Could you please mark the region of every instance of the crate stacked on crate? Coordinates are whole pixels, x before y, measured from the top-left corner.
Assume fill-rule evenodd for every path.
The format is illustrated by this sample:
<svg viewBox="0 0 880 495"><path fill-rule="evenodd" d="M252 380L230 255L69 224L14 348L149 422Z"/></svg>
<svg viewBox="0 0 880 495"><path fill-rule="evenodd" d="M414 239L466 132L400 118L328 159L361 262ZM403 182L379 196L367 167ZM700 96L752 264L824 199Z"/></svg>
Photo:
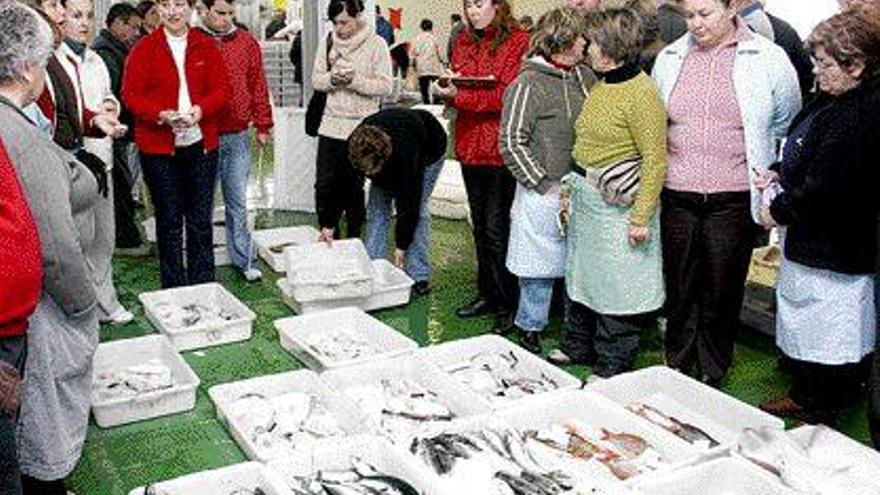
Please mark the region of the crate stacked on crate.
<svg viewBox="0 0 880 495"><path fill-rule="evenodd" d="M289 58L290 42L284 41L266 41L261 43L265 70L271 98L274 107L290 107L299 105L300 86L295 81L295 69Z"/></svg>

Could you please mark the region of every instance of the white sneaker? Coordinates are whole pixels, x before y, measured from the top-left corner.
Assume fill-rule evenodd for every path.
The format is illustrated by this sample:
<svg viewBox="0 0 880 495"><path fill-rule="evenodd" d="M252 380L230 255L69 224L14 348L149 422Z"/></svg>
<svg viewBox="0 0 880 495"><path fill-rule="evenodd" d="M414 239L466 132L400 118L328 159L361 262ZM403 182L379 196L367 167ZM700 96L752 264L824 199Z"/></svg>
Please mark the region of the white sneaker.
<svg viewBox="0 0 880 495"><path fill-rule="evenodd" d="M242 271L243 276L244 275L245 279L249 282L254 282L258 281L262 279L262 272L258 269L254 268L250 268Z"/></svg>
<svg viewBox="0 0 880 495"><path fill-rule="evenodd" d="M133 321L134 317L132 313L121 307L112 314L107 317L103 322L108 323L115 326L128 324Z"/></svg>

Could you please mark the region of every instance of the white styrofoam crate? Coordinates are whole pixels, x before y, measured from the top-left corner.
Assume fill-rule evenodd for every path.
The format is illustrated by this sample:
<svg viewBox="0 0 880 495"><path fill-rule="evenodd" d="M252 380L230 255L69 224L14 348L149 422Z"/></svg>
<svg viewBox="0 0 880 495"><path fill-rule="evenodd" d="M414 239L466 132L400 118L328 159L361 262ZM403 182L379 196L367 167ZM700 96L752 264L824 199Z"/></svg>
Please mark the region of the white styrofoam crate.
<svg viewBox="0 0 880 495"><path fill-rule="evenodd" d="M143 305L147 319L161 332L169 337L176 349L180 351L196 349L247 340L251 337L253 324L256 314L240 301L219 283L208 283L199 285L175 288L139 294L139 298ZM209 321L182 328L168 328L157 315L159 305L168 304L183 306L195 303L208 304L234 312L239 318L223 321Z"/></svg>
<svg viewBox="0 0 880 495"><path fill-rule="evenodd" d="M539 378L543 375L551 379L558 385L558 389L573 389L581 387L582 381L578 378L555 366L514 344L502 337L495 335L484 335L465 339L457 340L421 349L417 353L420 358L432 363L447 372L466 364L476 355L485 353L506 354L511 353L516 357L521 376L525 378ZM489 397L481 395L474 391L489 408L498 409L511 406L518 400L499 397Z"/></svg>
<svg viewBox="0 0 880 495"><path fill-rule="evenodd" d="M150 335L142 337L99 344L93 360L94 369L93 376L124 369L131 366L145 364L152 360L159 360L172 370L173 387L144 393L132 397L125 397L110 399L103 399L94 395L92 399L92 412L99 427L105 428L192 410L195 405L196 393L200 380L171 344L167 337L160 335Z"/></svg>
<svg viewBox="0 0 880 495"><path fill-rule="evenodd" d="M200 472L134 489L128 495L214 495L238 493L254 493L255 488L260 488L265 495L294 495L277 473L269 469L265 465L255 462L247 462L218 469Z"/></svg>
<svg viewBox="0 0 880 495"><path fill-rule="evenodd" d="M353 307L361 309L365 308L366 298L355 298L323 300L302 303L294 299L291 288L286 278L279 278L276 282L276 286L281 292L283 301L295 312L300 315L309 314L348 307Z"/></svg>
<svg viewBox="0 0 880 495"><path fill-rule="evenodd" d="M449 409L456 419L479 415L488 412L487 408L471 393L453 381L444 373L433 365L411 355L389 360L375 361L349 367L326 371L322 376L338 390L352 398L367 415L383 436L387 436L382 426L382 409L384 405L379 398L369 404L359 401L350 394L353 387L380 385L382 381L388 379L405 379L416 383L434 393L440 402ZM448 424L448 421L427 421L413 429L413 433L435 428L440 424ZM408 447L412 435L406 435L398 438L388 438L394 443Z"/></svg>
<svg viewBox="0 0 880 495"><path fill-rule="evenodd" d="M616 433L635 434L647 441L661 456L667 466L656 471L644 473L627 480L628 485L642 478L654 476L658 473L670 471L689 462L699 455L698 449L685 441L667 434L664 430L638 420L618 405L599 394L577 389L566 389L520 401L516 406L493 413L495 418L519 430L541 429L574 421L598 430L603 429ZM577 477L583 475L582 483L603 476L612 484L619 481L608 471L602 468L592 474L584 470L580 463L567 463L572 467L570 475Z"/></svg>
<svg viewBox="0 0 880 495"><path fill-rule="evenodd" d="M373 467L381 473L407 481L421 495L447 495L441 489L439 481L434 474L424 469L410 456L400 450L395 448L383 437L365 436L350 437L337 441L326 440L319 442L315 449L310 462L299 459L276 459L269 462L267 467L274 471L290 486L295 476L311 476L320 471L334 471L351 469L351 459L356 458Z"/></svg>
<svg viewBox="0 0 880 495"><path fill-rule="evenodd" d="M250 459L263 462L281 456L293 456L299 454L309 456L314 443L307 445L298 445L290 449L279 449L272 451L261 449L241 427L231 415L231 407L236 401L245 396L257 394L267 399L293 392L300 392L316 398L325 405L346 435L366 434L374 429L361 411L348 399L332 387L317 374L309 370L298 370L292 372L270 375L211 387L208 393L215 406L218 417L227 427L232 437Z"/></svg>
<svg viewBox="0 0 880 495"><path fill-rule="evenodd" d="M373 291L373 277L372 266L363 243L360 239L336 240L330 245L323 242L291 247L285 250L287 278L294 299L300 302L307 302L368 297Z"/></svg>
<svg viewBox="0 0 880 495"><path fill-rule="evenodd" d="M637 485L639 492L645 495L703 495L707 494L720 495L795 495L799 493L785 487L772 475L745 461L728 457L723 457L643 481Z"/></svg>
<svg viewBox="0 0 880 495"><path fill-rule="evenodd" d="M833 493L852 495L880 494L880 479L876 476L880 469L880 453L828 427L805 425L786 432L790 437L805 450L813 462L834 472L824 480L840 490ZM822 494L831 495L831 491Z"/></svg>
<svg viewBox="0 0 880 495"><path fill-rule="evenodd" d="M254 231L251 236L258 248L258 253L275 272L283 273L286 270L283 250L280 252L276 252L277 248L289 245L300 245L318 242L319 232L314 227L308 226L294 226Z"/></svg>
<svg viewBox="0 0 880 495"><path fill-rule="evenodd" d="M311 368L318 371L347 367L368 362L396 357L409 353L418 348L418 344L398 331L357 308L347 307L277 320L274 323L279 335L281 346L293 354ZM308 338L319 334L330 335L339 332L347 333L361 337L376 348L377 352L349 360L334 360L308 344Z"/></svg>
<svg viewBox="0 0 880 495"><path fill-rule="evenodd" d="M713 450L727 449L735 443L744 429L766 427L784 429L783 421L735 398L665 366L654 366L587 384L586 389L603 395L622 406L640 403L651 405L669 416L698 427L721 444Z"/></svg>
<svg viewBox="0 0 880 495"><path fill-rule="evenodd" d="M365 310L369 311L405 305L409 303L411 292L411 288L414 282L404 271L396 267L386 259L378 259L371 261L374 278L372 294L364 302Z"/></svg>

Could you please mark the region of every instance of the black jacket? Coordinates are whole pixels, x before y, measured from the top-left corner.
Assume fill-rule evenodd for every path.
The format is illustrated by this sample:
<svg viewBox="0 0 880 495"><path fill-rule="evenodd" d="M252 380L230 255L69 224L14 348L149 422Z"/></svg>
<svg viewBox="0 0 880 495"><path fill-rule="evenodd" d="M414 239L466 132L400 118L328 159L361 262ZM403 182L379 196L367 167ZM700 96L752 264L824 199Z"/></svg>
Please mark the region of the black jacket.
<svg viewBox="0 0 880 495"><path fill-rule="evenodd" d="M809 131L802 140L789 176L784 178L789 188L775 199L770 208L773 217L780 225L788 226L785 243L785 255L789 259L807 266L849 274L874 274L876 265L877 251L878 180L876 148L880 140L880 76L862 83L859 87L837 97L815 118Z"/></svg>
<svg viewBox="0 0 880 495"><path fill-rule="evenodd" d="M93 48L103 60L109 72L112 92L117 99L122 102L121 92L124 68L126 58L129 52L129 47L110 33L107 29L102 29L94 43ZM124 107L121 110L120 121L128 126L133 129L133 120Z"/></svg>
<svg viewBox="0 0 880 495"><path fill-rule="evenodd" d="M387 108L365 119L361 125L373 125L385 131L392 140L392 156L378 175L370 177L372 184L377 186L390 193L394 199L397 213L395 236L395 244L398 249L407 250L412 242L421 211L422 186L425 168L439 162L446 155L447 141L446 131L433 115L425 111L402 108Z"/></svg>

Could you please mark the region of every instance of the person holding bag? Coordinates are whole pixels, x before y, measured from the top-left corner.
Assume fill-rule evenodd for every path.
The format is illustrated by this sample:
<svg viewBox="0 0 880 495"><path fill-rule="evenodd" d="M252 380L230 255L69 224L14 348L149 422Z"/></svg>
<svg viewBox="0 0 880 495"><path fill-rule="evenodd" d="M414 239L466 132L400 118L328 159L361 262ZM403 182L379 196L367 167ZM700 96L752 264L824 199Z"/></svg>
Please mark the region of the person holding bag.
<svg viewBox="0 0 880 495"><path fill-rule="evenodd" d="M565 274L569 301L566 314L567 328L561 352L554 352L555 363L586 362L593 364L593 373L601 377L609 377L631 369L639 344L641 331L651 323L653 314L662 307L664 300L658 207L666 166L666 113L658 91L652 80L641 70L639 62L645 41L643 19L631 9L611 9L590 15L588 31L590 61L600 78L575 125L576 138L573 155L578 164L564 182L570 193L570 221L568 225L568 255Z"/></svg>
<svg viewBox="0 0 880 495"><path fill-rule="evenodd" d="M328 6L327 17L333 21L333 31L319 44L312 79L315 90L326 93L326 103L320 120L316 166L315 196L318 219L321 228L320 239L328 243L340 236L339 221L342 215L346 215L348 237L359 237L366 216L363 186L364 178L351 165L348 154L347 139L364 118L378 111L382 98L391 94L393 87L391 71L391 58L386 43L371 30L363 16L364 6L362 0L331 0ZM309 102L311 107L317 102Z"/></svg>

